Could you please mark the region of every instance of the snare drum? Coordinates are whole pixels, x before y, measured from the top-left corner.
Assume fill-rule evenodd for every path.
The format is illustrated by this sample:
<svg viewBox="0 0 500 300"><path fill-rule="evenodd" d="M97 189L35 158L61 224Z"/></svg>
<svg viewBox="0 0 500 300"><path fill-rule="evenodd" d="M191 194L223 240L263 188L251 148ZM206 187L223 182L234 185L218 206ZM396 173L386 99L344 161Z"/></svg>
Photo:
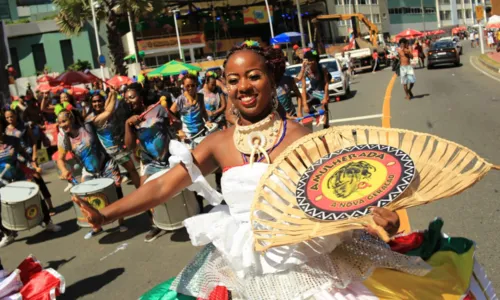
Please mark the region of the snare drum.
<svg viewBox="0 0 500 300"><path fill-rule="evenodd" d="M193 140L194 146L195 147L199 145L206 137L207 136L200 136L198 137Z"/></svg>
<svg viewBox="0 0 500 300"><path fill-rule="evenodd" d="M154 224L159 228L163 230L176 230L184 227L183 222L186 219L192 216L199 214L199 206L194 193L186 189L173 197L165 203L159 205L152 210ZM156 173L148 178L145 182L146 183L159 177L166 173L168 169Z"/></svg>
<svg viewBox="0 0 500 300"><path fill-rule="evenodd" d="M43 218L43 214L41 208L41 198L38 185L34 183L26 181L20 181L11 183L0 189L2 226L10 230L19 231L28 230L37 226L40 224Z"/></svg>
<svg viewBox="0 0 500 300"><path fill-rule="evenodd" d="M118 199L114 180L107 178L99 178L83 182L71 188L70 193L73 195L77 196L81 199L88 202L95 208L99 210L114 202ZM74 203L74 206L77 218L77 224L81 227L92 227L88 223L85 217L76 203Z"/></svg>

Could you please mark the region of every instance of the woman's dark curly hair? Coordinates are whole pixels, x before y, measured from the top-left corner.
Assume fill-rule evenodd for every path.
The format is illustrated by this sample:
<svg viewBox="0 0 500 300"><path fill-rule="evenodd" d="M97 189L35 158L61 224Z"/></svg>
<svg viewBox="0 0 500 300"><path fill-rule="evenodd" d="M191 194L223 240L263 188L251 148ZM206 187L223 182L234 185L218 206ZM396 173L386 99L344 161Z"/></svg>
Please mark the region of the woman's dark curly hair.
<svg viewBox="0 0 500 300"><path fill-rule="evenodd" d="M286 60L283 53L280 49L274 49L271 47L261 47L257 42L253 41L246 41L241 44L232 48L229 52L223 65L225 70L227 62L231 56L239 51L246 50L251 50L265 58L265 63L273 79L275 84L279 83L285 71L286 67Z"/></svg>
<svg viewBox="0 0 500 300"><path fill-rule="evenodd" d="M196 75L189 73L183 76L185 77L182 77L182 81L183 85L186 79L191 79L197 86L198 82L198 79Z"/></svg>

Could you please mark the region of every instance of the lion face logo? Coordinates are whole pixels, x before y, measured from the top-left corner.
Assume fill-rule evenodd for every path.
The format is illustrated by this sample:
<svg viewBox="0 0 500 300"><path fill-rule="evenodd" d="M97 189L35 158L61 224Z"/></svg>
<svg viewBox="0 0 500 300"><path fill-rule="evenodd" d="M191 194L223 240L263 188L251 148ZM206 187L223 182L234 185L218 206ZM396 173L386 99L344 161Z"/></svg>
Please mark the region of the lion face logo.
<svg viewBox="0 0 500 300"><path fill-rule="evenodd" d="M362 182L365 180L369 180L372 176L372 172L376 172L376 168L370 164L364 161L358 161L356 162L351 162L337 170L328 180L327 185L329 189L332 189L336 196L340 198L345 198L349 196L360 188L366 185L366 182Z"/></svg>

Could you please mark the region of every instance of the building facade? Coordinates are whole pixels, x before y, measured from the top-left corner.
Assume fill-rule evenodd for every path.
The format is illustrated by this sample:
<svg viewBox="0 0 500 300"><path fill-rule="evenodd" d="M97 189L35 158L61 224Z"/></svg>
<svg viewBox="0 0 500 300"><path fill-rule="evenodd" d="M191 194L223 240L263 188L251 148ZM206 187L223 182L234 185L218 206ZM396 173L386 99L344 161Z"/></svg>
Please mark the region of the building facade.
<svg viewBox="0 0 500 300"><path fill-rule="evenodd" d="M346 14L359 13L363 14L374 24L378 27L380 33L388 33L390 30L390 22L388 12L387 0L327 0L329 14ZM336 35L343 37L348 36L351 28L352 28L351 21L340 21L336 22ZM367 28L361 25L361 32L367 32Z"/></svg>

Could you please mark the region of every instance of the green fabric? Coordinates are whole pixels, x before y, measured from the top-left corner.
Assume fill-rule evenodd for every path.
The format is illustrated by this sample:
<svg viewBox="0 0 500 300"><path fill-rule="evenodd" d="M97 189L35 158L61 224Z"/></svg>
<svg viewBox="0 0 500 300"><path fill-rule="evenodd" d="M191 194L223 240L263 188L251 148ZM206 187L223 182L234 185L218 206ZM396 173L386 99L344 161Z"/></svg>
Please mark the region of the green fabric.
<svg viewBox="0 0 500 300"><path fill-rule="evenodd" d="M437 219L430 223L428 230L423 233L424 237L424 241L421 246L406 253L406 255L414 256L418 256L425 260L429 259L434 253L441 251L450 251L454 252L458 254L462 254L470 250L470 249L474 244L474 242L465 238L458 237L456 238L447 237L449 238L444 238L441 231L444 224L443 219Z"/></svg>
<svg viewBox="0 0 500 300"><path fill-rule="evenodd" d="M190 71L199 71L202 69L200 68L186 63L182 63L177 61L170 61L170 62L163 65L152 71L147 74L148 77L163 76L177 75L181 73L181 71L185 71L183 70Z"/></svg>
<svg viewBox="0 0 500 300"><path fill-rule="evenodd" d="M190 296L186 296L178 293L169 289L171 285L176 278L174 277L156 286L152 289L147 292L140 297L139 300L194 300L197 298Z"/></svg>

